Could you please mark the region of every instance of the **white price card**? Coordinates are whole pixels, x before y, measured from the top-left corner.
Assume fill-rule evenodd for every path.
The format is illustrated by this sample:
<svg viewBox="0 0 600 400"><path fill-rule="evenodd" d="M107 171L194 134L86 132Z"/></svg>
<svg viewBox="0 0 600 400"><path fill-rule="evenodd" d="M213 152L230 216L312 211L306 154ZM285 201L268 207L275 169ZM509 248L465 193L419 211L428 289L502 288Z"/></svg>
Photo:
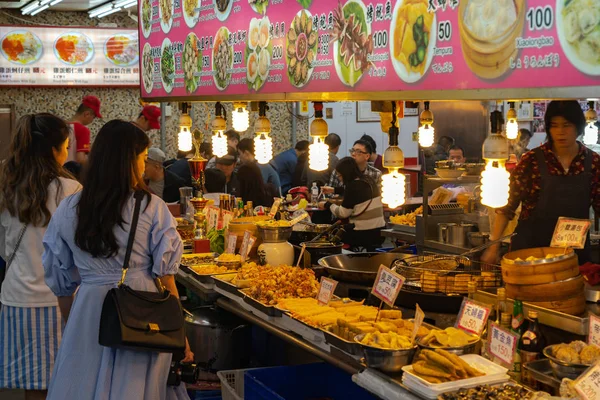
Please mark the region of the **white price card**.
<svg viewBox="0 0 600 400"><path fill-rule="evenodd" d="M480 336L486 325L491 309L485 305L465 298L464 299L459 312L455 327L461 329L466 332Z"/></svg>
<svg viewBox="0 0 600 400"><path fill-rule="evenodd" d="M420 308L418 304L416 304L416 310L414 319L414 323L413 330L411 336L411 343L414 343L415 339L420 328L423 322L425 315L421 308Z"/></svg>
<svg viewBox="0 0 600 400"><path fill-rule="evenodd" d="M309 216L307 212L303 211L290 221L291 225L294 225Z"/></svg>
<svg viewBox="0 0 600 400"><path fill-rule="evenodd" d="M576 219L560 217L556 225L550 246L553 247L565 248L584 249L587 238L587 234L590 228L591 224L590 220L586 219Z"/></svg>
<svg viewBox="0 0 600 400"><path fill-rule="evenodd" d="M372 290L372 294L392 307L393 307L397 297L405 281L404 277L392 271L384 265L381 264Z"/></svg>
<svg viewBox="0 0 600 400"><path fill-rule="evenodd" d="M328 305L332 298L334 294L335 289L338 283L337 281L325 277L321 277L320 286L319 291L317 297L318 303L322 305Z"/></svg>
<svg viewBox="0 0 600 400"><path fill-rule="evenodd" d="M231 254L235 254L236 247L237 243L237 235L233 234L229 234L228 237L226 253Z"/></svg>
<svg viewBox="0 0 600 400"><path fill-rule="evenodd" d="M509 331L492 322L489 329L488 336L488 353L500 360L507 365L512 365L517 348L517 346L519 339L519 335Z"/></svg>
<svg viewBox="0 0 600 400"><path fill-rule="evenodd" d="M223 213L223 221L222 229L227 229L229 225L229 224L234 217L234 213L230 211L226 210L224 210Z"/></svg>
<svg viewBox="0 0 600 400"><path fill-rule="evenodd" d="M219 208L214 206L210 206L209 208L208 206L208 224L207 228L209 231L213 229L217 229L219 216Z"/></svg>
<svg viewBox="0 0 600 400"><path fill-rule="evenodd" d="M600 400L600 363L596 363L595 365L586 370L586 372L577 379L574 383L574 387L577 392L582 400Z"/></svg>
<svg viewBox="0 0 600 400"><path fill-rule="evenodd" d="M269 217L274 218L278 211L281 204L282 200L281 198L278 198L274 200L273 204L270 209L269 213Z"/></svg>
<svg viewBox="0 0 600 400"><path fill-rule="evenodd" d="M246 259L249 253L249 245L250 237L252 236L250 231L245 231L240 249L241 260L243 263Z"/></svg>
<svg viewBox="0 0 600 400"><path fill-rule="evenodd" d="M600 347L600 317L590 313L589 318L588 344L594 344Z"/></svg>

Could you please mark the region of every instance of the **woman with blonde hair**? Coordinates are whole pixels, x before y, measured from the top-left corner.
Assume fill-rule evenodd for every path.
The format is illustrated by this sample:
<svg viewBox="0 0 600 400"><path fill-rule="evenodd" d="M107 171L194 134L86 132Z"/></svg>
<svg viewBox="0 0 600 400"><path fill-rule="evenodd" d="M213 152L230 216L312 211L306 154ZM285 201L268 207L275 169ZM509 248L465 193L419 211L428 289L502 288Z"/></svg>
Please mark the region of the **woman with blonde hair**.
<svg viewBox="0 0 600 400"><path fill-rule="evenodd" d="M67 158L69 129L66 123L54 115L44 113L24 116L20 119L13 137L8 158L0 167L0 254L7 263L5 278L1 285L0 301L2 305L0 312L0 388L24 389L26 399L44 399L62 334L62 321L57 299L45 283L42 262L43 247L42 240L52 215L62 200L79 190L81 186L62 167Z"/></svg>

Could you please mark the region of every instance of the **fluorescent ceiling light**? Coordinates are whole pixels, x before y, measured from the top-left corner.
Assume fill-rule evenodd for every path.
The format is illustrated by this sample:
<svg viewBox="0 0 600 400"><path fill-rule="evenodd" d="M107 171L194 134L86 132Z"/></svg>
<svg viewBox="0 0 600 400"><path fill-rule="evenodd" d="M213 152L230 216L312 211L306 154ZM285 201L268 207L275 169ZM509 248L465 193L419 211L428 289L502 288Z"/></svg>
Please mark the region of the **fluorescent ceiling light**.
<svg viewBox="0 0 600 400"><path fill-rule="evenodd" d="M128 6L132 3L137 3L137 0L120 0L122 1L117 1L114 3L114 7L123 7Z"/></svg>
<svg viewBox="0 0 600 400"><path fill-rule="evenodd" d="M64 0L55 0L51 2L50 5L51 6L53 6L63 1Z"/></svg>
<svg viewBox="0 0 600 400"><path fill-rule="evenodd" d="M99 7L89 12L90 19L91 18L93 18L108 11L113 9L113 5L110 3Z"/></svg>
<svg viewBox="0 0 600 400"><path fill-rule="evenodd" d="M26 6L21 10L22 12L22 14L27 14L40 6L39 1L34 1Z"/></svg>
<svg viewBox="0 0 600 400"><path fill-rule="evenodd" d="M122 10L119 8L115 8L111 10L97 16L97 18L102 18L109 15L117 12Z"/></svg>
<svg viewBox="0 0 600 400"><path fill-rule="evenodd" d="M49 8L50 6L48 5L46 5L39 8L30 14L32 16L34 16L43 11Z"/></svg>
<svg viewBox="0 0 600 400"><path fill-rule="evenodd" d="M132 2L131 0L131 3L124 4L122 7L124 9L126 9L137 5L138 3L138 1L137 0L133 0Z"/></svg>

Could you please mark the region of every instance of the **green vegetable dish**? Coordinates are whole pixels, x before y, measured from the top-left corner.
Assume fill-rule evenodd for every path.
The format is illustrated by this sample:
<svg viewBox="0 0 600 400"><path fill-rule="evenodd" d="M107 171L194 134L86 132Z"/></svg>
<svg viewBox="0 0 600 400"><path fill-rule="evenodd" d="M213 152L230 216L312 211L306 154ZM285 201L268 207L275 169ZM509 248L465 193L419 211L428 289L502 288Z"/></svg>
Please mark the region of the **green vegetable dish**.
<svg viewBox="0 0 600 400"><path fill-rule="evenodd" d="M210 247L211 251L217 253L222 254L225 249L225 230L223 229L219 230L213 229L207 234L207 238L210 242Z"/></svg>
<svg viewBox="0 0 600 400"><path fill-rule="evenodd" d="M152 10L150 0L143 0L142 5L142 17L143 31L149 33L151 28Z"/></svg>
<svg viewBox="0 0 600 400"><path fill-rule="evenodd" d="M312 0L297 0L297 1L302 7L306 9L309 8L312 3Z"/></svg>
<svg viewBox="0 0 600 400"><path fill-rule="evenodd" d="M187 37L184 46L182 58L184 73L184 80L187 93L194 93L197 89L200 78L199 73L202 69L202 53L198 45L198 38L194 33L190 33Z"/></svg>
<svg viewBox="0 0 600 400"><path fill-rule="evenodd" d="M255 12L264 15L266 14L267 8L269 4L269 0L248 0L248 2Z"/></svg>
<svg viewBox="0 0 600 400"><path fill-rule="evenodd" d="M167 92L171 91L173 86L175 74L175 65L174 54L170 44L165 46L164 46L162 55L161 60L161 75L164 87Z"/></svg>
<svg viewBox="0 0 600 400"><path fill-rule="evenodd" d="M425 59L429 42L429 33L426 31L424 31L424 19L422 15L420 15L413 26L413 35L415 42L417 45L417 50L413 53L410 54L408 59L411 66L416 67L423 63Z"/></svg>

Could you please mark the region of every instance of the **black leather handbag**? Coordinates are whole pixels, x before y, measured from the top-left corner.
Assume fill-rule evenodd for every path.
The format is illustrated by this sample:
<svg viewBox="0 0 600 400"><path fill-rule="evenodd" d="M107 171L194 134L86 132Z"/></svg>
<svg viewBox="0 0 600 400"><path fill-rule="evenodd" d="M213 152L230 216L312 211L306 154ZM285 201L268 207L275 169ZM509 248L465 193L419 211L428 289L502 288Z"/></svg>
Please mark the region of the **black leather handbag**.
<svg viewBox="0 0 600 400"><path fill-rule="evenodd" d="M184 318L182 308L178 298L170 294L157 279L156 282L159 292L136 291L124 284L133 245L139 217L143 192L135 192L135 206L123 268L123 275L118 287L110 290L105 297L101 314L99 334L99 343L103 346L121 349L171 353L183 351L185 347Z"/></svg>

